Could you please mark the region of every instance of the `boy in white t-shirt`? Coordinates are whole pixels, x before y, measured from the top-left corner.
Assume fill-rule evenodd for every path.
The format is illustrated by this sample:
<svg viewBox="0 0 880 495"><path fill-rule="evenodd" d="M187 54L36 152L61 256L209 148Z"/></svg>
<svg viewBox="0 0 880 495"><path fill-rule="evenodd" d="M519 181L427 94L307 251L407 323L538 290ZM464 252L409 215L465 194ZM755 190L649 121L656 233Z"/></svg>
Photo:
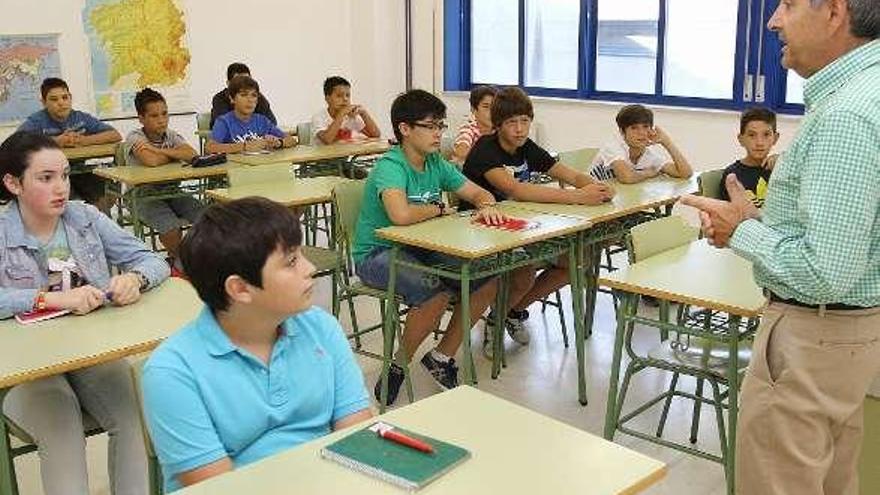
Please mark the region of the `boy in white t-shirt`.
<svg viewBox="0 0 880 495"><path fill-rule="evenodd" d="M312 117L312 142L316 144L332 144L338 141L347 141L368 138L376 138L380 136L379 128L373 118L363 106L351 104L351 85L347 80L339 76L330 76L324 82L323 89L327 108L320 111Z"/></svg>
<svg viewBox="0 0 880 495"><path fill-rule="evenodd" d="M616 120L621 135L613 141L603 146L592 164L591 175L600 180L615 178L623 184L637 183L664 173L672 177L689 178L693 172L687 160L665 131L653 125L653 112L640 104L626 105L617 113Z"/></svg>

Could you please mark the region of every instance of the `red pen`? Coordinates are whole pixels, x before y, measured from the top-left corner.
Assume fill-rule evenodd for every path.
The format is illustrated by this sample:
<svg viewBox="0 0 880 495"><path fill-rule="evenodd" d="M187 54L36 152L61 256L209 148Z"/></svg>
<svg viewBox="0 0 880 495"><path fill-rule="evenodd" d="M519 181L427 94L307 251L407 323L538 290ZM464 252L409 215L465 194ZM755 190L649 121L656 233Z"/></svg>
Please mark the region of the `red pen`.
<svg viewBox="0 0 880 495"><path fill-rule="evenodd" d="M369 428L374 431L382 438L405 446L431 455L434 451L433 447L427 443L417 439L395 430L392 426L379 422Z"/></svg>

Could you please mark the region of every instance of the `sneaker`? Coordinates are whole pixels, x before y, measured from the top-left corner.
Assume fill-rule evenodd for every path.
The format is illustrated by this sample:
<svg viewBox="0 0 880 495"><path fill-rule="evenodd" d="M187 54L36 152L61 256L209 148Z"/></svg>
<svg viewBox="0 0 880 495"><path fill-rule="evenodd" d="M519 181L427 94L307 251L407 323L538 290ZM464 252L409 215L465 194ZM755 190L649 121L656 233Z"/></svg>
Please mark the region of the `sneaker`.
<svg viewBox="0 0 880 495"><path fill-rule="evenodd" d="M430 374L433 379L439 386L445 390L449 390L458 386L458 368L455 364L454 359L450 358L447 362L443 363L434 359L430 351L421 358L421 363Z"/></svg>
<svg viewBox="0 0 880 495"><path fill-rule="evenodd" d="M516 342L522 345L528 345L530 341L530 335L524 323L528 316L528 312L524 310L520 312L510 311L506 319L505 325L508 335Z"/></svg>
<svg viewBox="0 0 880 495"><path fill-rule="evenodd" d="M395 401L399 393L402 384L404 380L404 370L396 364L392 363L389 369L388 378L388 392L386 406L392 405ZM380 376L375 385L374 390L374 395L377 402L381 403L381 395L382 381Z"/></svg>

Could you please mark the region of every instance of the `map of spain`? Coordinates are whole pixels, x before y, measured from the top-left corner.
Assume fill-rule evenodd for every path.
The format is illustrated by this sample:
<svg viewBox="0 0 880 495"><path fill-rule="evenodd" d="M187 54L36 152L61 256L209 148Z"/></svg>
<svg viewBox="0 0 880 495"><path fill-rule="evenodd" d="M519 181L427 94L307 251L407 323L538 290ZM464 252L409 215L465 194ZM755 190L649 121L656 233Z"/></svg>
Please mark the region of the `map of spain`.
<svg viewBox="0 0 880 495"><path fill-rule="evenodd" d="M183 12L174 0L87 0L83 15L84 26L90 41L93 82L98 113L102 116L119 116L130 115L133 111L132 101L135 91L148 86L166 93L166 98L173 100L177 92L187 90L190 53L186 45L186 26Z"/></svg>
<svg viewBox="0 0 880 495"><path fill-rule="evenodd" d="M45 77L60 76L60 68L57 45L57 35L1 35L0 40L0 124L12 124L22 121L31 113L41 108L39 86Z"/></svg>

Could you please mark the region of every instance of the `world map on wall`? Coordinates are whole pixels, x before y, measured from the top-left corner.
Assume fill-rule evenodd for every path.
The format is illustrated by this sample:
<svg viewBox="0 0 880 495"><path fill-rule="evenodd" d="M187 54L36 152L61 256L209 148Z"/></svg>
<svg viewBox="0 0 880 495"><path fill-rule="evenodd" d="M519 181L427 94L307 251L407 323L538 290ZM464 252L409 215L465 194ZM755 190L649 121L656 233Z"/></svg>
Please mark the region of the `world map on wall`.
<svg viewBox="0 0 880 495"><path fill-rule="evenodd" d="M166 98L170 112L191 111L189 83L190 52L187 46L185 13L176 0L86 0L82 15L84 29L89 41L92 83L97 113L100 118L127 117L135 116L134 97L137 91L145 87L156 89Z"/></svg>
<svg viewBox="0 0 880 495"><path fill-rule="evenodd" d="M42 108L40 97L40 85L45 77L61 77L57 34L45 35L0 35L0 125L16 124L24 120L32 113Z"/></svg>

